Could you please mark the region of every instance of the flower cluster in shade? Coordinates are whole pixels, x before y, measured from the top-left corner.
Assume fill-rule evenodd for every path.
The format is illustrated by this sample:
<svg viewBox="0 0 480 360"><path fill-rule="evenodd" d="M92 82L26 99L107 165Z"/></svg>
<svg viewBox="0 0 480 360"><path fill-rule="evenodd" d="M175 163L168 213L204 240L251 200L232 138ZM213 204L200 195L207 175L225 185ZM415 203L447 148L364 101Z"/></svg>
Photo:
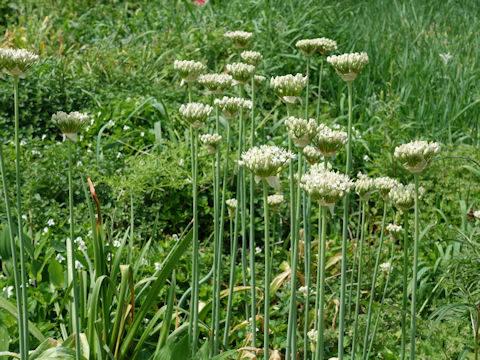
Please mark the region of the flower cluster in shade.
<svg viewBox="0 0 480 360"><path fill-rule="evenodd" d="M313 55L317 50L321 55L326 55L332 52L337 49L337 45L336 41L327 38L321 37L323 38L308 39L304 39L297 41L296 46L304 55L309 56Z"/></svg>
<svg viewBox="0 0 480 360"><path fill-rule="evenodd" d="M249 82L251 79L255 69L255 66L244 63L242 63L236 62L238 63L227 64L226 68L227 72L231 75L236 82L242 84Z"/></svg>
<svg viewBox="0 0 480 360"><path fill-rule="evenodd" d="M283 195L281 194L275 194L267 197L267 202L268 204L274 211L278 209L282 203L284 203L285 200Z"/></svg>
<svg viewBox="0 0 480 360"><path fill-rule="evenodd" d="M308 145L316 134L317 130L317 124L315 119L311 119L307 120L291 116L285 120L285 125L290 136L295 146L301 149Z"/></svg>
<svg viewBox="0 0 480 360"><path fill-rule="evenodd" d="M180 106L179 111L185 120L193 127L198 129L204 124L214 109L208 105L200 103L187 103L189 104L184 104Z"/></svg>
<svg viewBox="0 0 480 360"><path fill-rule="evenodd" d="M393 268L390 262L386 262L381 264L380 263L380 268L383 274L387 275L388 274L393 270Z"/></svg>
<svg viewBox="0 0 480 360"><path fill-rule="evenodd" d="M210 93L216 95L223 93L227 89L231 87L233 79L230 75L226 74L203 74L198 77L198 82L202 85L207 88Z"/></svg>
<svg viewBox="0 0 480 360"><path fill-rule="evenodd" d="M229 31L224 34L224 38L225 37L230 40L235 47L240 48L246 48L253 35L251 32L241 31Z"/></svg>
<svg viewBox="0 0 480 360"><path fill-rule="evenodd" d="M369 62L369 58L366 52L359 53L350 53L339 55L334 55L327 57L327 62L331 64L338 74L344 81L349 82L354 81L358 75L362 70Z"/></svg>
<svg viewBox="0 0 480 360"><path fill-rule="evenodd" d="M239 165L243 166L253 173L257 183L261 180L266 180L269 185L275 188L279 188L279 183L278 174L295 156L293 153L277 146L262 145L259 147L253 147L242 153Z"/></svg>
<svg viewBox="0 0 480 360"><path fill-rule="evenodd" d="M382 198L386 201L390 199L389 194L392 189L400 184L398 181L389 177L380 177L375 179L375 186L376 188L379 192Z"/></svg>
<svg viewBox="0 0 480 360"><path fill-rule="evenodd" d="M412 173L418 173L424 170L432 160L440 151L440 146L437 142L419 141L412 141L412 142L396 147L394 152L394 156L402 165L406 169Z"/></svg>
<svg viewBox="0 0 480 360"><path fill-rule="evenodd" d="M174 60L174 70L178 72L183 81L181 82L195 82L198 78L200 74L206 70L206 66L203 63L192 60Z"/></svg>
<svg viewBox="0 0 480 360"><path fill-rule="evenodd" d="M8 74L12 76L21 76L33 66L38 60L39 56L25 49L0 48L0 70L4 70Z"/></svg>
<svg viewBox="0 0 480 360"><path fill-rule="evenodd" d="M227 199L226 202L227 207L229 216L232 217L235 215L235 212L237 208L237 200L234 198L230 199Z"/></svg>
<svg viewBox="0 0 480 360"><path fill-rule="evenodd" d="M238 115L241 110L245 111L252 108L252 102L249 100L243 98L231 97L224 96L223 98L214 100L214 105L220 108L224 116L228 119L233 119Z"/></svg>
<svg viewBox="0 0 480 360"><path fill-rule="evenodd" d="M248 64L256 67L259 65L263 58L262 54L260 52L252 51L243 51L240 55L243 61Z"/></svg>
<svg viewBox="0 0 480 360"><path fill-rule="evenodd" d="M403 229L402 226L398 225L396 225L391 223L387 225L386 229L389 233L393 234L397 234L404 230Z"/></svg>
<svg viewBox="0 0 480 360"><path fill-rule="evenodd" d="M90 119L90 117L86 114L78 112L74 112L66 113L62 111L58 111L57 113L53 114L51 119L53 124L57 126L65 137L69 138L73 141L77 141L77 134Z"/></svg>
<svg viewBox="0 0 480 360"><path fill-rule="evenodd" d="M317 130L316 134L313 140L313 145L321 152L323 156L328 157L334 156L340 148L344 146L348 141L348 137L346 132L338 130L331 130L328 126L324 124L319 124Z"/></svg>
<svg viewBox="0 0 480 360"><path fill-rule="evenodd" d="M322 159L323 155L318 149L313 146L309 145L308 145L303 148L303 155L304 155L307 162L311 165L318 163L321 159Z"/></svg>
<svg viewBox="0 0 480 360"><path fill-rule="evenodd" d="M404 184L399 184L390 190L389 196L395 206L401 210L407 211L414 207L415 203L415 184L402 185ZM424 187L419 187L419 199L424 195L425 191Z"/></svg>
<svg viewBox="0 0 480 360"><path fill-rule="evenodd" d="M265 76L259 75L254 75L254 85L257 87L266 80Z"/></svg>
<svg viewBox="0 0 480 360"><path fill-rule="evenodd" d="M215 153L218 151L222 138L222 136L216 133L212 134L204 134L199 136L200 141L205 145L209 153Z"/></svg>
<svg viewBox="0 0 480 360"><path fill-rule="evenodd" d="M369 198L371 194L375 189L375 180L360 172L357 175L357 179L355 182L355 190L356 192L359 196L362 201L367 201Z"/></svg>
<svg viewBox="0 0 480 360"><path fill-rule="evenodd" d="M283 76L276 76L270 80L270 87L276 94L276 95L286 103L291 104L295 103L301 94L307 83L307 77L299 73L295 75L290 74Z"/></svg>
<svg viewBox="0 0 480 360"><path fill-rule="evenodd" d="M353 181L346 175L335 171L324 170L320 163L312 166L308 172L302 176L300 185L305 191L309 193L313 200L318 202L321 206L327 206L331 208L348 193L349 193L354 185Z"/></svg>

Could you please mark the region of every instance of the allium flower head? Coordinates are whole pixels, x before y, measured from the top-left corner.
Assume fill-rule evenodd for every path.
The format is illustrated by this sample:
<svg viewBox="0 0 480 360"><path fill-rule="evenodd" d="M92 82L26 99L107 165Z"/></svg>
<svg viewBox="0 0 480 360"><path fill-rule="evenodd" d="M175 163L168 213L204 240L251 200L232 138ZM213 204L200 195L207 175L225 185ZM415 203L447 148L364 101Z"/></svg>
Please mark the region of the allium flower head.
<svg viewBox="0 0 480 360"><path fill-rule="evenodd" d="M292 104L298 99L307 83L307 77L301 74L297 73L295 76L290 74L283 76L277 76L270 80L270 88L273 89L277 96L281 98L285 103Z"/></svg>
<svg viewBox="0 0 480 360"><path fill-rule="evenodd" d="M307 121L306 119L296 118L291 116L285 121L285 125L290 136L295 146L302 149L310 143L312 139L315 135L317 130L317 124L315 119L311 119Z"/></svg>
<svg viewBox="0 0 480 360"><path fill-rule="evenodd" d="M306 56L310 56L314 54L317 51L318 47L317 40L315 39L303 39L296 42L296 47Z"/></svg>
<svg viewBox="0 0 480 360"><path fill-rule="evenodd" d="M237 200L234 198L226 200L226 203L228 211L229 216L232 217L234 216L237 208Z"/></svg>
<svg viewBox="0 0 480 360"><path fill-rule="evenodd" d="M211 106L199 103L187 103L189 104L184 104L180 106L179 112L188 123L193 127L197 129L201 127L205 123L207 119L210 115L213 110Z"/></svg>
<svg viewBox="0 0 480 360"><path fill-rule="evenodd" d="M243 63L234 63L230 64L227 64L226 69L227 71L233 78L237 83L243 84L251 80L251 78L255 69L255 66Z"/></svg>
<svg viewBox="0 0 480 360"><path fill-rule="evenodd" d="M317 129L317 133L313 139L313 143L316 148L326 157L330 157L335 155L339 149L345 145L348 141L348 137L346 132L338 130L333 130L324 124L320 124Z"/></svg>
<svg viewBox="0 0 480 360"><path fill-rule="evenodd" d="M418 173L424 170L431 161L440 151L440 146L437 142L419 141L412 141L412 142L396 147L394 152L394 156L403 166L406 169L412 173Z"/></svg>
<svg viewBox="0 0 480 360"><path fill-rule="evenodd" d="M66 113L62 111L58 111L58 112L52 115L52 121L60 130L65 136L75 142L77 141L77 134L82 128L90 119L88 115L83 113L75 112Z"/></svg>
<svg viewBox="0 0 480 360"><path fill-rule="evenodd" d="M386 229L389 233L393 234L397 234L403 231L403 230L402 226L396 225L391 223L387 225Z"/></svg>
<svg viewBox="0 0 480 360"><path fill-rule="evenodd" d="M245 111L252 108L252 102L249 100L243 98L231 97L224 96L222 99L214 99L214 105L220 108L224 116L228 119L232 119L236 117L241 110Z"/></svg>
<svg viewBox="0 0 480 360"><path fill-rule="evenodd" d="M307 162L311 165L318 163L322 158L323 156L321 152L316 148L312 146L308 145L303 148L303 155L304 155Z"/></svg>
<svg viewBox="0 0 480 360"><path fill-rule="evenodd" d="M182 85L184 81L185 82L195 82L201 73L205 71L207 67L203 63L192 60L174 60L174 70L178 72L182 79Z"/></svg>
<svg viewBox="0 0 480 360"><path fill-rule="evenodd" d="M274 211L278 210L278 209L282 203L283 204L285 200L283 195L281 194L276 194L268 196L267 201L268 204L271 208Z"/></svg>
<svg viewBox="0 0 480 360"><path fill-rule="evenodd" d="M337 50L337 42L333 40L323 37L321 38L315 39L317 44L317 49L321 55L327 55L336 50Z"/></svg>
<svg viewBox="0 0 480 360"><path fill-rule="evenodd" d="M244 48L246 47L253 36L253 34L249 32L241 31L231 31L225 33L224 36L225 37L232 41L232 43L235 47L240 48Z"/></svg>
<svg viewBox="0 0 480 360"><path fill-rule="evenodd" d="M392 270L392 266L390 262L388 262L380 264L380 268L384 275L390 274Z"/></svg>
<svg viewBox="0 0 480 360"><path fill-rule="evenodd" d="M241 54L241 58L248 64L256 67L259 65L263 58L262 54L260 52L252 51L243 51Z"/></svg>
<svg viewBox="0 0 480 360"><path fill-rule="evenodd" d="M315 343L317 342L318 332L317 330L313 329L311 329L307 334L310 341L311 342Z"/></svg>
<svg viewBox="0 0 480 360"><path fill-rule="evenodd" d="M387 201L390 199L389 194L391 189L401 184L397 180L387 177L379 177L374 180L375 182L375 186L379 191L380 194L383 199L383 200Z"/></svg>
<svg viewBox="0 0 480 360"><path fill-rule="evenodd" d="M367 53L363 52L359 53L351 53L340 55L334 55L327 57L327 62L333 66L337 73L344 81L349 82L354 81L355 79L365 66L369 63L369 59Z"/></svg>
<svg viewBox="0 0 480 360"><path fill-rule="evenodd" d="M318 202L321 205L330 207L330 209L350 191L354 184L348 176L335 171L321 170L318 165L310 169L307 173L302 176L300 186L309 193L313 200Z"/></svg>
<svg viewBox="0 0 480 360"><path fill-rule="evenodd" d="M199 136L200 140L206 147L209 153L215 153L218 151L222 138L222 136L216 133L214 134L204 134Z"/></svg>
<svg viewBox="0 0 480 360"><path fill-rule="evenodd" d="M21 76L33 66L38 60L39 56L25 49L0 48L0 69L2 69L8 74L12 76Z"/></svg>
<svg viewBox="0 0 480 360"><path fill-rule="evenodd" d="M360 199L364 201L368 200L371 194L375 189L375 180L360 172L357 175L357 179L355 182L355 190L358 195L359 195Z"/></svg>
<svg viewBox="0 0 480 360"><path fill-rule="evenodd" d="M255 175L255 180L257 183L262 179L267 181L269 185L277 189L279 188L279 183L278 174L282 168L288 164L291 159L295 157L294 154L282 148L276 146L262 145L259 147L253 147L249 149L241 155L241 161L239 161L239 165L245 167Z"/></svg>
<svg viewBox="0 0 480 360"><path fill-rule="evenodd" d="M233 78L227 74L203 74L198 77L198 82L202 85L206 87L211 94L217 95L223 93L227 89L231 87Z"/></svg>
<svg viewBox="0 0 480 360"><path fill-rule="evenodd" d="M393 203L396 207L402 210L407 211L414 207L415 203L415 185L413 184L404 185L400 184L390 190L389 196ZM424 195L425 191L424 187L419 187L419 196L420 198Z"/></svg>

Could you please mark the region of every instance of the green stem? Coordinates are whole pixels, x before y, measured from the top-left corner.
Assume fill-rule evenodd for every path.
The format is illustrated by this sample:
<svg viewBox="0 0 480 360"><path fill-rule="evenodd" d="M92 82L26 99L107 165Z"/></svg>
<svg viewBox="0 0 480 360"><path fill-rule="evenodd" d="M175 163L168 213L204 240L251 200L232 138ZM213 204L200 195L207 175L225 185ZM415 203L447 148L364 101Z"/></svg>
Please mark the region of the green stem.
<svg viewBox="0 0 480 360"><path fill-rule="evenodd" d="M255 229L254 220L255 216L254 195L254 175L250 173L249 193L250 199L249 197L250 209L249 214L250 218L249 229L249 239L250 261L250 274L251 297L252 341L252 347L256 348L256 282L255 275L256 277L255 264L255 251L256 247L255 238ZM250 147L254 147L255 118L255 88L254 75L252 75L251 86L251 92L252 109L251 116L250 139Z"/></svg>
<svg viewBox="0 0 480 360"><path fill-rule="evenodd" d="M319 248L319 266L320 270L319 289L317 286L317 292L320 291L319 298L319 310L317 332L316 360L324 360L324 323L325 311L324 307L325 295L325 278L326 256L326 233L327 211L327 207L322 207L321 211L322 215L322 227Z"/></svg>
<svg viewBox="0 0 480 360"><path fill-rule="evenodd" d="M324 62L323 57L321 57L320 64L320 68L318 86L318 96L316 114L316 118L318 124L319 122L320 115L321 95L322 84L323 70L323 66Z"/></svg>
<svg viewBox="0 0 480 360"><path fill-rule="evenodd" d="M79 335L80 331L78 310L79 308L79 291L76 280L75 260L75 256L73 248L74 229L73 198L72 167L72 141L67 139L68 145L68 175L69 197L69 206L70 236L66 243L67 253L68 277L68 283L72 284L74 303L69 305L72 310L73 325L75 336L76 360L81 359L81 351Z"/></svg>
<svg viewBox="0 0 480 360"><path fill-rule="evenodd" d="M198 335L198 317L199 283L199 275L198 252L199 248L198 229L198 212L197 208L198 204L197 182L198 164L197 166L198 142L198 129L194 128L192 134L192 159L193 163L192 168L193 169L192 178L193 214L194 221L193 234L193 243L192 266L193 275L192 280L192 298L193 304L191 317L193 318L192 333L192 357L194 357L197 351Z"/></svg>
<svg viewBox="0 0 480 360"><path fill-rule="evenodd" d="M305 263L304 261L305 273L306 290L305 299L305 311L304 334L304 360L308 360L309 344L308 334L309 328L309 308L310 304L311 268L311 203L311 199L308 193L304 192L304 198L306 198L304 212L304 223L305 232L304 230L305 248Z"/></svg>
<svg viewBox="0 0 480 360"><path fill-rule="evenodd" d="M407 325L407 320L406 316L407 310L407 305L408 295L407 297L408 284L407 280L408 268L408 211L404 211L404 235L403 252L404 250L403 259L403 292L402 301L401 324L402 328L401 347L401 354L400 359L404 360L406 356L406 341L407 333L406 335Z"/></svg>
<svg viewBox="0 0 480 360"><path fill-rule="evenodd" d="M23 345L25 337L23 331L23 321L24 321L22 309L21 292L20 284L21 280L18 267L17 248L15 237L14 225L11 213L8 185L4 165L2 145L0 143L0 170L2 179L3 189L7 219L11 251L15 285L15 293L17 305L19 336L19 344L21 359L25 359L24 345Z"/></svg>
<svg viewBox="0 0 480 360"><path fill-rule="evenodd" d="M362 355L362 360L367 360L366 353L368 340L370 329L371 321L373 310L373 301L375 293L375 287L382 250L383 243L384 237L384 231L386 219L387 207L387 202L384 200L383 212L380 239L377 252L376 259L372 281L371 287L369 304L367 314L367 323L364 338L363 348Z"/></svg>
<svg viewBox="0 0 480 360"><path fill-rule="evenodd" d="M310 81L309 77L310 61L311 60L310 56L307 56L306 69L306 74L307 80L306 89L305 108L305 119L308 120L309 118L309 91L310 85L309 87Z"/></svg>
<svg viewBox="0 0 480 360"><path fill-rule="evenodd" d="M362 283L362 274L364 238L365 228L365 220L366 206L366 202L360 199L361 213L362 213L361 226L360 244L359 251L358 270L357 279L357 287L356 296L355 311L354 328L352 342L352 346L351 359L354 360L355 358L357 339L358 325L358 321L360 306L360 295Z"/></svg>
<svg viewBox="0 0 480 360"><path fill-rule="evenodd" d="M17 214L18 236L20 247L21 279L22 304L23 322L23 335L24 339L22 352L24 353L24 359L28 359L29 343L28 318L28 306L26 262L25 257L25 241L23 237L22 201L21 184L21 158L19 138L19 101L18 97L19 91L19 77L14 75L14 95L15 117L15 153L16 159L15 163L16 171L16 183L17 205Z"/></svg>
<svg viewBox="0 0 480 360"><path fill-rule="evenodd" d="M347 250L348 246L348 223L349 215L350 197L348 192L344 198L343 230L342 228L342 259L341 282L340 294L339 327L338 356L339 360L343 360L344 352L345 313L346 283ZM346 165L346 175L350 175L351 169L352 146L351 142L352 138L352 120L353 116L352 109L352 98L353 86L352 82L347 82L348 92L348 141L346 149L347 154Z"/></svg>
<svg viewBox="0 0 480 360"><path fill-rule="evenodd" d="M354 276L356 264L357 254L359 241L360 239L361 217L361 211L359 211L358 222L357 220L358 228L356 235L356 240L353 257L352 266L352 270L350 278L349 287L349 291L347 307L348 315L347 313L347 318L350 319L351 305L351 301L353 294L353 290Z"/></svg>
<svg viewBox="0 0 480 360"><path fill-rule="evenodd" d="M269 359L269 312L270 290L270 271L265 271L265 284L264 319L264 359ZM270 252L269 229L269 207L267 197L268 199L268 186L265 180L263 180L263 189L264 211L264 220L265 224L264 228L265 246L265 269L270 269Z"/></svg>
<svg viewBox="0 0 480 360"><path fill-rule="evenodd" d="M415 216L414 220L415 224L414 250L413 269L413 279L412 296L411 309L410 350L410 360L415 359L415 349L416 327L416 303L417 281L418 259L419 233L419 206L418 202L419 198L418 192L419 192L418 178L418 174L414 174L415 186Z"/></svg>

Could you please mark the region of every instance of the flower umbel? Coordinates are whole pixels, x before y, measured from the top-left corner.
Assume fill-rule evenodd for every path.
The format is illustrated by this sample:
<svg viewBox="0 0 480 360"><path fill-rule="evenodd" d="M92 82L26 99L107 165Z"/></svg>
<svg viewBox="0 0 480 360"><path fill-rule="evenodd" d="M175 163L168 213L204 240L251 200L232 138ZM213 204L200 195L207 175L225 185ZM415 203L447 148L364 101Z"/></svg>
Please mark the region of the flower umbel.
<svg viewBox="0 0 480 360"><path fill-rule="evenodd" d="M311 119L307 121L306 119L296 118L291 116L285 121L285 125L290 136L295 146L302 149L310 143L312 139L315 135L317 130L317 124L315 119Z"/></svg>
<svg viewBox="0 0 480 360"><path fill-rule="evenodd" d="M243 51L241 54L241 58L248 64L256 67L259 65L263 58L262 54L260 52L252 51Z"/></svg>
<svg viewBox="0 0 480 360"><path fill-rule="evenodd" d="M375 180L360 172L357 175L357 179L355 183L355 190L356 192L359 196L361 200L366 201L368 200L371 194L375 189Z"/></svg>
<svg viewBox="0 0 480 360"><path fill-rule="evenodd" d="M389 194L392 189L400 184L397 180L387 177L379 177L374 180L375 182L375 186L379 191L380 194L384 201L388 201L390 199Z"/></svg>
<svg viewBox="0 0 480 360"><path fill-rule="evenodd" d="M202 63L192 60L174 60L174 70L178 72L184 82L195 82L201 73L206 70L206 66Z"/></svg>
<svg viewBox="0 0 480 360"><path fill-rule="evenodd" d="M230 64L227 64L226 69L227 71L233 78L237 83L243 84L249 81L251 78L255 69L255 66L243 63L234 63Z"/></svg>
<svg viewBox="0 0 480 360"><path fill-rule="evenodd" d="M307 77L301 74L297 73L295 76L291 74L283 76L277 76L270 80L270 88L273 89L277 96L281 98L285 102L289 104L293 104L298 99L307 83Z"/></svg>
<svg viewBox="0 0 480 360"><path fill-rule="evenodd" d="M236 117L241 110L245 111L252 108L252 102L249 100L243 98L231 97L224 96L222 99L214 99L214 105L220 108L224 116L228 119L232 119Z"/></svg>
<svg viewBox="0 0 480 360"><path fill-rule="evenodd" d="M296 42L296 47L306 56L310 56L317 51L318 47L316 39L303 39Z"/></svg>
<svg viewBox="0 0 480 360"><path fill-rule="evenodd" d="M38 60L39 56L25 49L0 48L0 69L2 69L8 74L12 76L21 76L33 66Z"/></svg>
<svg viewBox="0 0 480 360"><path fill-rule="evenodd" d="M313 143L316 148L326 157L330 157L335 155L339 149L345 145L348 141L348 137L346 132L338 130L333 130L324 124L320 124L317 129L317 134L313 139Z"/></svg>
<svg viewBox="0 0 480 360"><path fill-rule="evenodd" d="M218 151L222 138L222 136L216 133L214 134L204 134L199 136L200 141L205 145L209 153L215 153Z"/></svg>
<svg viewBox="0 0 480 360"><path fill-rule="evenodd" d="M227 74L203 74L198 77L198 83L206 87L211 94L217 95L223 93L227 89L231 87L233 78Z"/></svg>
<svg viewBox="0 0 480 360"><path fill-rule="evenodd" d="M249 32L241 31L231 31L225 33L224 36L225 37L232 41L232 43L235 47L240 48L244 48L246 47L253 36L253 34Z"/></svg>
<svg viewBox="0 0 480 360"><path fill-rule="evenodd" d="M66 113L62 111L58 111L58 112L52 115L52 121L60 130L65 136L75 142L77 141L77 134L82 128L90 119L88 115L83 113L75 112Z"/></svg>
<svg viewBox="0 0 480 360"><path fill-rule="evenodd" d="M386 229L389 233L393 234L397 234L403 231L403 230L402 226L396 225L391 223L387 225Z"/></svg>
<svg viewBox="0 0 480 360"><path fill-rule="evenodd" d="M402 210L407 211L413 208L415 204L415 184L402 185L404 184L399 184L391 189L389 195L394 205L398 208ZM419 195L420 199L424 194L426 190L422 187L419 187Z"/></svg>
<svg viewBox="0 0 480 360"><path fill-rule="evenodd" d="M393 268L390 262L387 262L385 263L380 264L380 268L384 275L390 274Z"/></svg>
<svg viewBox="0 0 480 360"><path fill-rule="evenodd" d="M231 217L235 216L235 214L237 207L237 200L234 198L230 199L227 199L226 202L227 207L229 216Z"/></svg>
<svg viewBox="0 0 480 360"><path fill-rule="evenodd" d="M303 148L303 153L307 162L311 165L315 164L319 162L323 156L321 152L316 148L312 146L308 145Z"/></svg>
<svg viewBox="0 0 480 360"><path fill-rule="evenodd" d="M337 42L333 40L323 37L321 38L315 39L317 44L317 49L321 55L327 55L336 50L337 50Z"/></svg>
<svg viewBox="0 0 480 360"><path fill-rule="evenodd" d="M412 141L412 142L399 146L395 148L394 156L402 165L406 169L412 173L418 173L424 170L431 161L440 151L440 143L424 141Z"/></svg>
<svg viewBox="0 0 480 360"><path fill-rule="evenodd" d="M199 103L189 103L180 106L179 112L190 125L195 128L200 128L204 123L210 115L213 110L211 106Z"/></svg>
<svg viewBox="0 0 480 360"><path fill-rule="evenodd" d="M268 196L267 201L268 205L270 206L273 211L277 211L282 203L284 203L284 196L281 194L276 194Z"/></svg>
<svg viewBox="0 0 480 360"><path fill-rule="evenodd" d="M369 64L369 59L367 53L362 52L360 53L351 53L340 55L334 55L327 57L327 62L333 66L337 73L344 81L349 82L354 81L365 65Z"/></svg>

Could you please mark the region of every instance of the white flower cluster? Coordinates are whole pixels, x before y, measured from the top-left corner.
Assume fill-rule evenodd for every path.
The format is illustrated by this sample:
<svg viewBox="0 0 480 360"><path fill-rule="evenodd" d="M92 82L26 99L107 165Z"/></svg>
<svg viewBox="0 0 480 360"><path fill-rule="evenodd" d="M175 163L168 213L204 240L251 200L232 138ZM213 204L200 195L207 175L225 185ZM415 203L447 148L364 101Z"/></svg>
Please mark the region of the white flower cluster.
<svg viewBox="0 0 480 360"><path fill-rule="evenodd" d="M474 210L472 214L474 218L479 219L480 219L480 210Z"/></svg>
<svg viewBox="0 0 480 360"><path fill-rule="evenodd" d="M253 36L253 34L249 32L241 31L232 31L224 33L224 37L225 37L232 41L233 45L238 48L244 48L246 47Z"/></svg>
<svg viewBox="0 0 480 360"><path fill-rule="evenodd" d="M270 80L270 88L273 89L277 96L281 98L285 102L291 104L295 103L297 99L298 99L307 83L307 77L299 73L295 75L290 74L283 76L277 76Z"/></svg>
<svg viewBox="0 0 480 360"><path fill-rule="evenodd" d="M198 129L205 123L207 119L210 115L213 110L211 106L200 103L188 103L187 105L183 104L179 109L180 113L189 124L193 127Z"/></svg>
<svg viewBox="0 0 480 360"><path fill-rule="evenodd" d="M358 195L359 195L360 199L364 201L368 200L371 194L375 189L375 180L360 172L357 175L357 179L355 182L355 190Z"/></svg>
<svg viewBox="0 0 480 360"><path fill-rule="evenodd" d="M440 151L440 143L424 141L412 141L412 142L396 147L394 152L394 156L403 166L406 169L412 173L418 173L424 170L431 161Z"/></svg>
<svg viewBox="0 0 480 360"><path fill-rule="evenodd" d="M316 135L313 139L313 143L316 148L326 157L330 157L335 155L338 150L345 145L348 141L348 137L346 132L338 130L331 130L328 126L324 124L320 124L317 129Z"/></svg>
<svg viewBox="0 0 480 360"><path fill-rule="evenodd" d="M240 63L236 62L238 63L227 64L226 69L227 71L233 78L237 83L243 84L251 80L251 78L254 72L255 68L255 66L243 63Z"/></svg>
<svg viewBox="0 0 480 360"><path fill-rule="evenodd" d="M241 54L241 58L248 64L256 67L257 66L259 65L263 58L262 54L260 52L252 51L243 51Z"/></svg>
<svg viewBox="0 0 480 360"><path fill-rule="evenodd" d="M344 81L349 82L354 81L355 79L362 70L369 62L369 58L366 52L359 53L349 53L341 55L334 55L327 57L327 62L333 66L337 73Z"/></svg>
<svg viewBox="0 0 480 360"><path fill-rule="evenodd" d="M354 184L347 175L334 171L322 170L318 165L310 169L307 173L302 176L300 186L309 193L313 200L318 202L321 206L327 206L331 208L350 191Z"/></svg>
<svg viewBox="0 0 480 360"><path fill-rule="evenodd" d="M281 194L275 194L267 197L267 202L270 207L272 207L273 210L278 209L278 208L284 201L284 196Z"/></svg>
<svg viewBox="0 0 480 360"><path fill-rule="evenodd" d="M390 233L395 234L399 233L403 230L402 226L396 225L391 223L387 225L386 230Z"/></svg>
<svg viewBox="0 0 480 360"><path fill-rule="evenodd" d="M221 142L222 138L222 136L216 133L214 134L206 134L200 135L199 139L206 147L208 151L208 152L212 153L212 154L217 152Z"/></svg>
<svg viewBox="0 0 480 360"><path fill-rule="evenodd" d="M382 272L386 275L390 273L392 273L391 272L393 268L390 262L388 262L380 264L380 268Z"/></svg>
<svg viewBox="0 0 480 360"><path fill-rule="evenodd" d="M312 146L308 145L303 148L303 153L307 162L311 165L315 164L319 162L323 156L321 152L319 150Z"/></svg>
<svg viewBox="0 0 480 360"><path fill-rule="evenodd" d="M206 87L210 93L216 95L220 94L232 86L232 82L233 78L227 74L203 74L198 77L198 82L202 85Z"/></svg>
<svg viewBox="0 0 480 360"><path fill-rule="evenodd" d="M228 209L228 213L230 217L233 217L237 208L237 200L234 198L226 200L226 204Z"/></svg>
<svg viewBox="0 0 480 360"><path fill-rule="evenodd" d="M389 196L396 207L400 209L405 211L409 210L414 207L415 203L415 184L402 185L404 184L399 184L390 190ZM424 195L425 191L424 187L419 187L419 199Z"/></svg>
<svg viewBox="0 0 480 360"><path fill-rule="evenodd" d="M296 47L300 49L304 55L309 56L313 55L314 52L318 51L321 55L326 55L337 49L337 45L336 41L330 39L324 38L316 38L314 39L305 39L297 41Z"/></svg>
<svg viewBox="0 0 480 360"><path fill-rule="evenodd" d="M266 77L261 75L254 75L254 82L256 87L257 85L257 87L266 80Z"/></svg>
<svg viewBox="0 0 480 360"><path fill-rule="evenodd" d="M288 164L291 159L295 157L294 154L284 149L277 146L262 145L259 147L253 147L249 149L241 155L241 161L239 161L239 165L245 167L255 175L255 179L257 183L263 179L267 181L269 185L275 188L279 188L278 174L282 168Z"/></svg>
<svg viewBox="0 0 480 360"><path fill-rule="evenodd" d="M77 141L77 134L82 128L90 119L88 115L83 113L75 112L66 113L62 111L58 111L57 113L53 114L51 120L60 130L65 136L73 141Z"/></svg>
<svg viewBox="0 0 480 360"><path fill-rule="evenodd" d="M307 334L310 341L311 342L315 343L317 342L318 332L317 330L313 329L311 329Z"/></svg>
<svg viewBox="0 0 480 360"><path fill-rule="evenodd" d="M398 181L389 177L380 177L375 179L375 187L378 189L381 196L385 201L389 200L389 194L392 189L400 184Z"/></svg>
<svg viewBox="0 0 480 360"><path fill-rule="evenodd" d="M21 76L35 64L38 60L39 56L25 49L0 48L0 70L4 70L8 74L12 76Z"/></svg>
<svg viewBox="0 0 480 360"><path fill-rule="evenodd" d="M243 98L231 97L224 96L222 99L214 99L214 105L219 107L224 115L227 119L232 119L236 117L241 110L245 111L252 108L252 102L249 100Z"/></svg>
<svg viewBox="0 0 480 360"><path fill-rule="evenodd" d="M285 120L285 125L290 136L295 146L302 149L310 143L312 139L315 135L317 130L317 124L315 119L310 119L307 121L306 119L296 118L292 116Z"/></svg>
<svg viewBox="0 0 480 360"><path fill-rule="evenodd" d="M206 70L206 66L203 63L192 60L174 60L174 70L178 72L184 82L195 82L201 73Z"/></svg>

